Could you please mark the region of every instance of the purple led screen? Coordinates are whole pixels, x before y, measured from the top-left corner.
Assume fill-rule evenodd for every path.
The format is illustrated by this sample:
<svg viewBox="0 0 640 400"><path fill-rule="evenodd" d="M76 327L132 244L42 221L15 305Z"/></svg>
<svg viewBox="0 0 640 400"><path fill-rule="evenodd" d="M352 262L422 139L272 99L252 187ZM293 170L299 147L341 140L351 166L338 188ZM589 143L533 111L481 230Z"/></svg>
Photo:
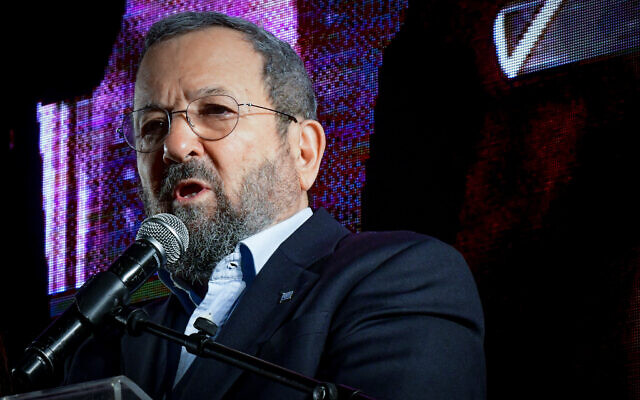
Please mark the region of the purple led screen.
<svg viewBox="0 0 640 400"><path fill-rule="evenodd" d="M40 150L43 166L43 205L45 224L45 253L48 266L48 292L52 297L52 314L56 314L54 303L70 296L93 274L105 268L133 242L137 229L144 218L141 204L137 196L137 179L134 153L116 133L119 117L132 103L134 82L143 36L153 22L167 15L184 10L213 10L248 19L262 26L290 44L301 55L314 82L319 104L318 113L327 135L327 149L319 177L312 193L312 207L324 206L350 229L359 231L361 223L360 198L365 179L364 163L369 153L369 140L374 124L373 110L378 91L377 76L384 49L400 28L407 1L300 2L292 1L200 1L168 2L132 0L127 2L120 29L101 83L90 95L54 104L38 104L37 118L40 125Z"/></svg>

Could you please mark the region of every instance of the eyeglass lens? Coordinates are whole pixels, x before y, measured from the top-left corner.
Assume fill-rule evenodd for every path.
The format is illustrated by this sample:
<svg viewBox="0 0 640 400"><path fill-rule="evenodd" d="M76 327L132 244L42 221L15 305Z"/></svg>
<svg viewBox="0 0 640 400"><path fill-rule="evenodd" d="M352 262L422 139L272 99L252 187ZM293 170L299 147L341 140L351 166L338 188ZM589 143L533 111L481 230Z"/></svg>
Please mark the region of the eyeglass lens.
<svg viewBox="0 0 640 400"><path fill-rule="evenodd" d="M197 99L190 103L185 111L177 111L171 112L158 108L145 108L126 114L124 118L121 130L124 137L128 144L138 152L152 152L160 148L169 132L173 114L186 112L187 121L194 132L203 139L212 140L219 140L230 134L238 123L238 115L239 107L237 102L232 97L224 95L212 95Z"/></svg>

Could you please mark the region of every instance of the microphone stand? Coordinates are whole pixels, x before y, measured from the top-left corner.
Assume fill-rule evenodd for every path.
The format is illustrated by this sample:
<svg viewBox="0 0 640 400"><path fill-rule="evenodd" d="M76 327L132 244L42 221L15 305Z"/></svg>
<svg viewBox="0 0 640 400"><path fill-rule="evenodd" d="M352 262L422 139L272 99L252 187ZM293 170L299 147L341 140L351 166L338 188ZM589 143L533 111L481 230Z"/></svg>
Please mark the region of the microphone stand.
<svg viewBox="0 0 640 400"><path fill-rule="evenodd" d="M244 370L249 371L301 391L311 394L314 400L341 400L345 399L360 400L375 400L358 390L342 385L319 381L277 365L218 343L206 336L215 334L217 326L209 321L199 318L194 325L200 331L189 336L150 321L146 312L139 308L127 308L115 316L115 320L126 328L127 332L134 337L146 332L177 343L184 347L187 351L200 357L213 358Z"/></svg>

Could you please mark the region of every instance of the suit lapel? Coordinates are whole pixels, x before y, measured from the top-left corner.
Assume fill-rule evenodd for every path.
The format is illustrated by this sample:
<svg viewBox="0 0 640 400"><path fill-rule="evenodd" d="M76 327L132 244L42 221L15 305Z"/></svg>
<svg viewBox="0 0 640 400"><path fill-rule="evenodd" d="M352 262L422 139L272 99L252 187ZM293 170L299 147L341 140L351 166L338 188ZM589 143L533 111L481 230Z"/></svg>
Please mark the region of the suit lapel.
<svg viewBox="0 0 640 400"><path fill-rule="evenodd" d="M268 340L282 323L296 308L299 303L318 278L317 274L306 269L311 265L331 252L339 240L350 232L338 224L325 210L319 210L277 249L242 297L227 322L222 328L216 341L221 344L255 356L261 344ZM220 399L224 395L243 371L213 359L197 358L175 389L175 398L195 398L206 397L212 399ZM213 381L214 385L204 384Z"/></svg>
<svg viewBox="0 0 640 400"><path fill-rule="evenodd" d="M139 384L144 391L153 398L159 398L172 387L168 382L172 382L176 372L180 348L177 344L148 333L145 333L138 337L124 336L122 345L123 359L123 373ZM153 322L183 332L188 318L177 298L172 295L155 310L147 310Z"/></svg>

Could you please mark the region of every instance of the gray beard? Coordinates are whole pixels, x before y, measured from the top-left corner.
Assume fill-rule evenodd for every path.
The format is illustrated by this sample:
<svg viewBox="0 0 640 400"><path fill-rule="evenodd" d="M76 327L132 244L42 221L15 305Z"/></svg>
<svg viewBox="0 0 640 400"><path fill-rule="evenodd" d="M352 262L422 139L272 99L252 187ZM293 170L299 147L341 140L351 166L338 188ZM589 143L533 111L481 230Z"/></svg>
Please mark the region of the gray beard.
<svg viewBox="0 0 640 400"><path fill-rule="evenodd" d="M216 264L224 257L233 252L238 242L272 225L283 211L289 209L299 194L297 183L297 175L291 165L285 165L284 157L289 155L285 152L280 152L275 161L267 160L244 176L238 197L240 204L235 208L223 190L223 184L217 173L203 162L196 160L187 163L171 164L166 169L157 198L153 197L147 188L140 188L140 194L148 217L163 212L172 213L182 220L189 230L189 247L179 261L165 267L172 275L180 278L194 285L204 285L208 280ZM196 178L209 183L216 200L210 204L204 204L173 207L173 192L179 181L189 178Z"/></svg>

